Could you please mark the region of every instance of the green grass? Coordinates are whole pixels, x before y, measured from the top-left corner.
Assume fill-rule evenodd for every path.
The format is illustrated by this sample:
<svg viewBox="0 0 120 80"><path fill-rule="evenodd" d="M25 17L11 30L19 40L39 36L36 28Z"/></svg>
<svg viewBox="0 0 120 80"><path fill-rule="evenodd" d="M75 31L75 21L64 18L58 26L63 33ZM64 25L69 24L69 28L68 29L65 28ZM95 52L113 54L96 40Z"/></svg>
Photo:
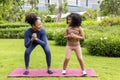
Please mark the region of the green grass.
<svg viewBox="0 0 120 80"><path fill-rule="evenodd" d="M89 54L86 49L87 48L82 48L83 52L83 56L86 68L94 68L94 69L97 73L100 76L98 77L48 77L30 78L9 78L7 77L10 72L16 68L19 68L24 67L24 53L25 49L24 44L24 40L22 39L0 39L0 80L119 80L120 78L120 58L109 57L93 56L89 55ZM63 46L56 46L53 41L49 41L51 51L52 55L52 68L62 68L63 61L65 56L65 47ZM37 46L33 51L31 55L30 68L46 68L46 64L44 52L40 46ZM71 56L71 57L70 61L68 65L68 68L80 68L76 57L74 53L74 51Z"/></svg>

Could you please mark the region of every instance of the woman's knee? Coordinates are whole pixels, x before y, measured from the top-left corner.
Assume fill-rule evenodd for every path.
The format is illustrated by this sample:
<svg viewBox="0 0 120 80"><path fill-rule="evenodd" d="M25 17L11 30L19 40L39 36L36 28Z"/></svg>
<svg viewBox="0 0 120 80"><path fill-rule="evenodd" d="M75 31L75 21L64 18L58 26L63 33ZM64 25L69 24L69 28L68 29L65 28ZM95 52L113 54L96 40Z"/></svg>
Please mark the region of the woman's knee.
<svg viewBox="0 0 120 80"><path fill-rule="evenodd" d="M31 51L27 49L26 48L25 55L29 55Z"/></svg>

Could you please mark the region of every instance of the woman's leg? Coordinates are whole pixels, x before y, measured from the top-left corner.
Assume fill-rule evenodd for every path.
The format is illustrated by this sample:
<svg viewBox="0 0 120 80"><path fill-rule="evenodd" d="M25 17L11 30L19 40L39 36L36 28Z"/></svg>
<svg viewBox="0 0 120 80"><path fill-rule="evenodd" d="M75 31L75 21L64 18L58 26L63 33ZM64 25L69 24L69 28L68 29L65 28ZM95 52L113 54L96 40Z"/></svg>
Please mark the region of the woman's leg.
<svg viewBox="0 0 120 80"><path fill-rule="evenodd" d="M28 70L29 64L29 63L30 59L29 61L30 55L32 51L36 46L37 45L32 45L28 48L26 48L24 56L25 64L26 70Z"/></svg>
<svg viewBox="0 0 120 80"><path fill-rule="evenodd" d="M49 45L47 45L43 47L44 53L45 51L47 65L48 69L48 73L50 74L54 73L50 70L51 64L51 53L49 47Z"/></svg>

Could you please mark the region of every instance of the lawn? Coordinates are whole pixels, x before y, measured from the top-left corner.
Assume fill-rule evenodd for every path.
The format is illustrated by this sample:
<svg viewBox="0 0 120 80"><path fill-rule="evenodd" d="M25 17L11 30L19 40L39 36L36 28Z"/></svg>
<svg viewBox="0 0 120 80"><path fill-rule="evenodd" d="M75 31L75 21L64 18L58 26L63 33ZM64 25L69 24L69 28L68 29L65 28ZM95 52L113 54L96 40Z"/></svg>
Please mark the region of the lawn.
<svg viewBox="0 0 120 80"><path fill-rule="evenodd" d="M86 49L87 48L82 48L83 52L83 56L86 68L94 68L94 69L97 73L100 76L98 77L48 77L30 78L9 78L7 77L8 75L13 69L18 68L24 67L24 51L25 49L24 44L24 40L22 39L0 39L0 80L119 80L120 78L120 58L108 57L95 56L89 55L89 54ZM52 57L52 68L62 68L63 61L65 56L65 47L63 46L56 46L54 43L54 41L49 41ZM46 64L45 57L44 53L41 47L39 46L37 46L33 51L31 55L30 68L46 68ZM69 62L68 68L80 68L76 57L74 53L74 51Z"/></svg>

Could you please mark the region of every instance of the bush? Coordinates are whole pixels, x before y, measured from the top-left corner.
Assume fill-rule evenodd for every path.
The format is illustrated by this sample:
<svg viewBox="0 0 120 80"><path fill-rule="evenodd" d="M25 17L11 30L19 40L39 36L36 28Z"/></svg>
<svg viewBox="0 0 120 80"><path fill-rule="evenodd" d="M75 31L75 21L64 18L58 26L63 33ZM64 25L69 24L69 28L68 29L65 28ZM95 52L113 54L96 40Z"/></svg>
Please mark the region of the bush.
<svg viewBox="0 0 120 80"><path fill-rule="evenodd" d="M63 28L67 26L68 25L64 22L55 22L51 23L43 23L43 27L48 28Z"/></svg>
<svg viewBox="0 0 120 80"><path fill-rule="evenodd" d="M109 37L111 36L103 36L101 33L101 35L93 37L90 38L85 41L86 45L86 47L90 53L90 54L95 55L105 56L114 57L120 57L120 45L117 44L120 44L120 40L118 36L114 37L116 36Z"/></svg>
<svg viewBox="0 0 120 80"><path fill-rule="evenodd" d="M50 22L54 22L54 19L49 16L47 16L44 21L47 22L52 23Z"/></svg>
<svg viewBox="0 0 120 80"><path fill-rule="evenodd" d="M60 30L55 31L54 36L54 38L56 45L65 46L67 42L67 41L64 37L65 29L63 28ZM80 42L81 46L83 46L84 40L81 40Z"/></svg>
<svg viewBox="0 0 120 80"><path fill-rule="evenodd" d="M48 40L54 40L54 35L55 31L52 29L48 29L46 32Z"/></svg>
<svg viewBox="0 0 120 80"><path fill-rule="evenodd" d="M93 25L97 25L99 23L97 21L93 20L89 20L87 21L83 21L82 24L83 28L85 26Z"/></svg>
<svg viewBox="0 0 120 80"><path fill-rule="evenodd" d="M98 24L101 26L109 26L120 25L120 17L108 17L110 18L105 18Z"/></svg>
<svg viewBox="0 0 120 80"><path fill-rule="evenodd" d="M0 28L17 28L24 27L28 27L30 25L23 23L7 23L3 24L0 24Z"/></svg>
<svg viewBox="0 0 120 80"><path fill-rule="evenodd" d="M57 45L64 46L65 46L67 41L66 40L64 37L64 35L65 29L60 29L62 30L57 30L54 35L55 44Z"/></svg>
<svg viewBox="0 0 120 80"><path fill-rule="evenodd" d="M23 33L25 29L26 28L7 28L5 29L0 29L0 38L22 38L24 37L20 37L24 35L20 33Z"/></svg>
<svg viewBox="0 0 120 80"><path fill-rule="evenodd" d="M0 24L3 24L7 21L0 20Z"/></svg>

